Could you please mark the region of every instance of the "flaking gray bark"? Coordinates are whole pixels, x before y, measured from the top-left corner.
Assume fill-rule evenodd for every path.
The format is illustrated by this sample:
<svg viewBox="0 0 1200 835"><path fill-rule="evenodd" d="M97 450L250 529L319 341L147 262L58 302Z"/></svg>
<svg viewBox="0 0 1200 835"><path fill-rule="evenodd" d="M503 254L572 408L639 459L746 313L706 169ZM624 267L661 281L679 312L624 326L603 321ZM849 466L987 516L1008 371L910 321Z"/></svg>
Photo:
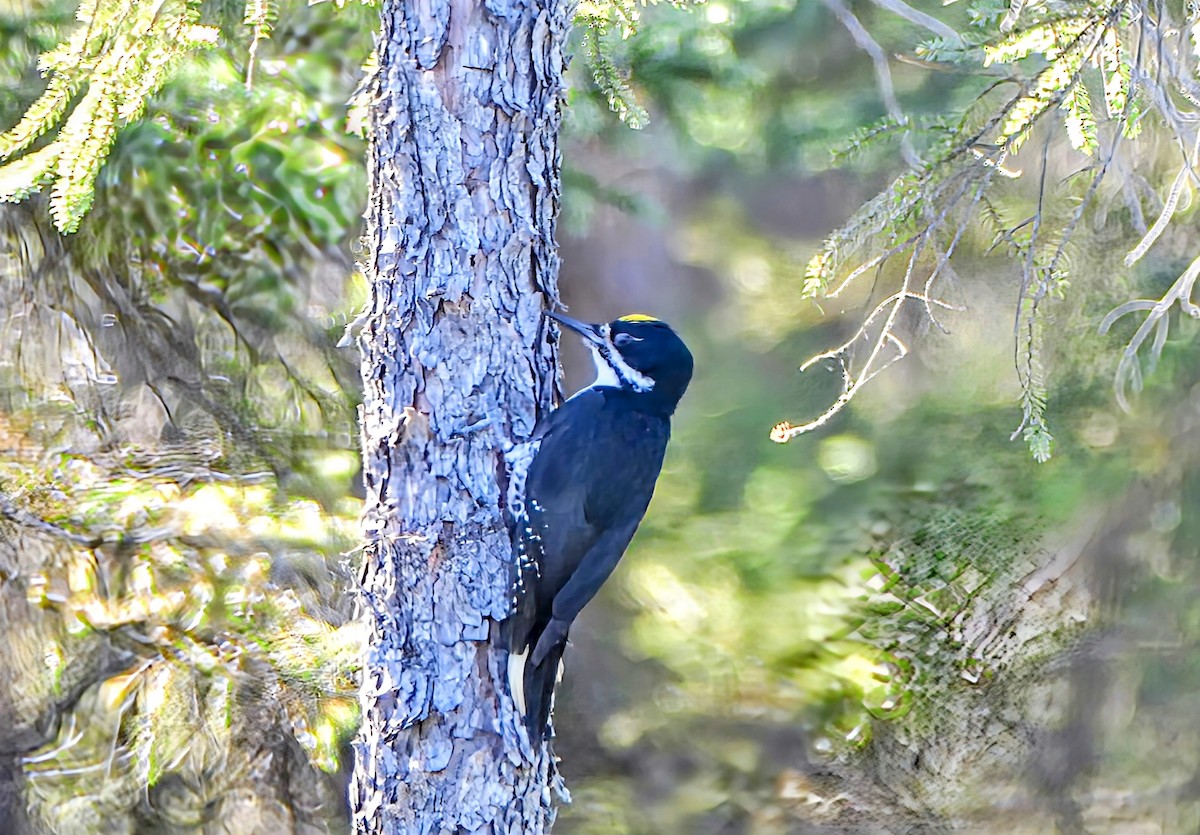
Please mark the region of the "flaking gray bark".
<svg viewBox="0 0 1200 835"><path fill-rule="evenodd" d="M565 55L573 4L508 0L388 0L383 5L378 67L371 104L370 199L367 220L369 299L360 339L364 385L362 425L366 494L364 604L372 629L361 694L363 722L350 794L357 831L374 833L543 832L553 819L552 789L558 778L548 753L530 749L504 682L505 657L494 638L509 607L511 547L504 514L506 445L529 437L538 416L550 407L556 390L556 354L542 312L556 298L557 260L554 235L559 193L559 131Z"/></svg>

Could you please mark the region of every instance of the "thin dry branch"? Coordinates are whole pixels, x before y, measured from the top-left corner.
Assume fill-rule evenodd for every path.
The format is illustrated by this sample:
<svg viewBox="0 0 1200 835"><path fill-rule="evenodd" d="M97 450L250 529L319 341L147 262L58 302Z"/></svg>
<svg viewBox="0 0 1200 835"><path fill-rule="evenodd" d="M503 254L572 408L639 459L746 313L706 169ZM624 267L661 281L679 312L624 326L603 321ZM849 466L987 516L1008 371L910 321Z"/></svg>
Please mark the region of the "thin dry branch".
<svg viewBox="0 0 1200 835"><path fill-rule="evenodd" d="M796 425L788 421L782 421L773 427L770 438L777 443L785 443L800 435L817 429L829 422L857 395L858 391L878 374L907 355L908 348L895 332L896 320L904 302L911 300L921 302L927 307L932 306L959 311L963 309L942 300L930 298L910 289L915 265L922 251L922 245L918 245L910 255L901 289L883 300L875 307L852 337L840 346L812 357L800 367L801 374L820 361L833 359L839 361L843 376L843 389L832 405L816 418L804 424ZM847 356L856 343L867 338L871 325L886 311L888 316L874 341L868 358L857 372L850 372ZM883 351L888 345L896 349L895 355L876 365Z"/></svg>
<svg viewBox="0 0 1200 835"><path fill-rule="evenodd" d="M1200 275L1200 257L1197 257L1159 300L1138 299L1127 302L1112 310L1102 321L1099 327L1099 334L1106 334L1113 324L1125 315L1140 311L1147 311L1146 317L1126 346L1119 361L1114 383L1117 401L1123 410L1130 411L1125 389L1132 387L1135 392L1141 391L1142 379L1139 351L1152 332L1156 331L1151 350L1150 364L1152 369L1160 356L1168 335L1169 325L1168 313L1177 302L1182 312L1194 319L1200 319L1200 307L1191 300L1195 283Z"/></svg>
<svg viewBox="0 0 1200 835"><path fill-rule="evenodd" d="M993 177L1000 171L999 166L980 166L974 171L968 171L956 178L949 178L931 188L931 203L944 196L948 197L936 216L927 208L923 226L917 233L858 266L825 297L834 298L846 290L854 280L894 255L911 250L901 288L875 306L852 337L841 345L816 355L800 366L801 373L823 360L836 359L842 365L843 387L837 399L817 418L799 425L784 420L773 427L770 438L779 444L825 425L853 399L861 388L883 370L906 355L909 350L894 330L900 308L909 300L921 302L929 318L940 329L945 330L934 313L934 308L959 311L965 309L934 297L933 289L937 279L943 272L964 234L973 211ZM886 312L886 321L876 337L869 357L857 372L850 372L847 356L855 344L867 337L877 319ZM914 269L927 246L938 256L925 281L922 292L913 291ZM963 202L974 185L974 191L946 247L938 246L937 237L951 213ZM881 364L877 364L882 352L889 346L895 348L896 354ZM956 186L955 192L946 196L946 191Z"/></svg>
<svg viewBox="0 0 1200 835"><path fill-rule="evenodd" d="M1183 164L1156 219L1126 260L1130 266L1143 256L1174 219L1192 184L1200 185L1200 82L1194 73L1198 62L1191 53L1190 28L1175 25L1163 0L1116 0L1090 9L1085 25L1077 30L1064 29L1045 67L1006 103L992 109L982 124L969 126L966 114L955 142L865 207L829 240L805 286L813 284L828 298L836 298L896 255L906 254L908 262L900 289L874 307L850 341L805 361L802 371L826 359L842 364L843 388L835 402L817 418L801 425L782 421L771 434L779 443L827 424L869 380L909 350L894 330L900 309L909 299L923 302L927 318L938 328L937 309L953 307L936 299L936 285L997 174L1016 176L1002 167L1035 126L1064 108L1078 121L1091 112L1087 99L1070 98L1093 68L1104 74L1106 111L1113 120L1112 142L1090 168L1090 181L1077 207L1065 218L1050 217L1046 189L1048 145L1042 147L1037 209L1022 225L1001 233L1019 252L1021 283L1014 319L1014 359L1022 389L1023 426L1044 444L1050 436L1040 415L1045 401L1036 343L1039 306L1058 285L1066 249L1096 197L1125 138L1135 138L1143 111L1157 111L1182 152ZM1103 332L1123 314L1144 310L1148 315L1124 354L1117 372L1117 400L1127 409L1126 388L1140 386L1139 348L1151 341L1151 366L1166 343L1169 309L1177 302L1186 314L1200 319L1200 307L1190 300L1200 267L1199 258L1160 301L1136 300L1118 308L1102 324ZM886 54L843 0L822 0L873 62L884 102L892 118L903 127L907 123L895 95ZM909 7L906 0L871 0L878 6L942 37L962 40L950 27ZM837 265L848 249L856 249L870 241L879 247L836 279ZM935 257L921 287L913 287L914 271L928 248ZM850 350L865 340L872 346L861 368L850 368ZM1012 30L1024 4L1014 2L1002 31ZM1084 151L1098 150L1095 122L1091 144L1083 143ZM915 212L920 216L914 233L907 234ZM951 176L966 161L973 169ZM1133 205L1133 217L1141 218L1140 205ZM1113 53L1098 53L1104 43ZM1114 96L1124 103L1113 108ZM904 156L913 165L916 154Z"/></svg>
<svg viewBox="0 0 1200 835"><path fill-rule="evenodd" d="M932 323L944 333L948 332L937 318L933 310L933 287L937 279L946 268L962 237L969 225L975 209L995 174L1003 170L999 164L987 167L975 191L973 198L962 214L960 221L948 246L941 251L937 262L927 278L923 292L926 314ZM939 225L945 218L944 212L937 221ZM957 203L962 193L952 202ZM964 193L967 184L969 180L964 181Z"/></svg>
<svg viewBox="0 0 1200 835"><path fill-rule="evenodd" d="M832 12L847 30L856 44L871 58L874 67L881 96L889 115L900 125L907 125L909 120L897 101L886 53L845 3L840 0L822 0L823 4ZM902 156L909 166L916 168L922 164L913 147L907 131L901 141Z"/></svg>
<svg viewBox="0 0 1200 835"><path fill-rule="evenodd" d="M1025 249L1025 257L1022 263L1022 276L1014 318L1014 362L1023 391L1028 392L1034 378L1036 335L1036 317L1033 309L1027 317L1024 313L1024 305L1030 298L1029 293L1037 270L1034 262L1043 216L1050 139L1047 135L1042 150L1037 205L1033 216L1029 242ZM1023 414L1021 422L1013 434L1014 439L1020 434L1031 417L1027 408ZM1042 277L1039 281L1039 292L1043 292L1047 277ZM1020 340L1023 322L1027 332L1024 343ZM1025 362L1020 362L1023 347Z"/></svg>
<svg viewBox="0 0 1200 835"><path fill-rule="evenodd" d="M1127 255L1124 261L1125 267L1132 267L1149 250L1169 224L1178 207L1179 201L1189 180L1198 181L1194 168L1200 149L1200 134L1198 134L1192 148L1190 155L1186 157L1169 191L1162 210L1155 222L1140 241Z"/></svg>
<svg viewBox="0 0 1200 835"><path fill-rule="evenodd" d="M901 0L871 0L876 6L897 15L914 24L923 28L932 33L949 41L961 44L963 39L956 30L938 19L909 5Z"/></svg>

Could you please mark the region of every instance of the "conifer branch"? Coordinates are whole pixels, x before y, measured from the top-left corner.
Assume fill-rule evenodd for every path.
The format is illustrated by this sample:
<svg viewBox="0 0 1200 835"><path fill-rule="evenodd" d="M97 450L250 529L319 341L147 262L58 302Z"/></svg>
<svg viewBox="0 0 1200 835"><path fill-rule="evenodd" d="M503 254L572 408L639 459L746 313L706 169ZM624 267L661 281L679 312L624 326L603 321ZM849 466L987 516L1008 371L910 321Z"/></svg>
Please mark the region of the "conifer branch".
<svg viewBox="0 0 1200 835"><path fill-rule="evenodd" d="M1015 71L983 92L981 103L1002 83L1020 82L1021 91L976 117L969 111L927 153L928 162L901 176L832 234L807 266L801 296L835 298L897 255L909 254L899 293L872 308L850 342L821 353L802 365L802 370L821 360L836 359L843 366L844 386L827 411L805 424L780 423L771 435L780 442L827 424L879 370L903 356L909 346L892 330L900 304L911 298L925 300L924 318L939 328L936 283L976 215L997 230L993 248L1002 241L1019 260L1021 281L1014 318L1016 372L1021 388L1022 419L1013 437L1023 437L1037 461L1049 457L1052 441L1045 416L1047 398L1039 311L1047 298L1061 294L1067 285L1064 255L1123 143L1137 139L1149 110L1158 112L1183 153L1183 163L1153 223L1127 257L1128 266L1138 261L1169 227L1192 183L1200 185L1200 86L1186 28L1171 23L1168 8L1154 0L1115 0L1105 3L1011 4L1002 22L981 12L974 21L975 30L954 35L881 1L877 4L936 34L936 41L916 53L927 61L949 60L962 67L978 61L980 74L994 72L992 65L1029 66L1032 77ZM1047 144L1057 135L1083 155L1098 157L1103 144L1108 150L1088 167L1092 176L1073 211L1057 222L1046 204L1047 145L1042 147L1038 207L1032 216L1014 226L1004 223L988 193L1021 174L1005 166L1035 129L1044 130ZM1169 309L1177 303L1186 315L1200 317L1191 293L1200 271L1200 258L1159 301L1137 300L1117 308L1102 324L1102 331L1128 312L1146 312L1146 319L1130 341L1118 367L1116 385L1118 403L1128 406L1127 391L1140 387L1139 349L1149 342L1151 368L1166 343ZM872 59L885 101L894 101L894 92L878 69L887 56L841 0L824 1ZM853 150L908 127L889 104L887 120L852 139ZM920 252L936 253L919 294L911 288ZM1143 217L1132 171L1121 188L1135 220ZM874 346L862 368L851 368L847 352L864 338ZM1104 98L1094 103L1087 75L1100 80ZM965 190L950 183L967 176L971 184ZM1064 118L1047 124L1056 112Z"/></svg>
<svg viewBox="0 0 1200 835"><path fill-rule="evenodd" d="M175 65L191 51L214 46L218 37L215 28L199 24L199 0L85 0L76 14L81 25L67 39L41 56L39 66L48 79L46 89L13 128L0 136L0 172L0 202L20 200L51 184L50 209L59 232L74 232L92 205L96 177L115 140L119 128L141 117L148 99L162 87ZM44 147L29 151L36 140L57 128L57 132Z"/></svg>

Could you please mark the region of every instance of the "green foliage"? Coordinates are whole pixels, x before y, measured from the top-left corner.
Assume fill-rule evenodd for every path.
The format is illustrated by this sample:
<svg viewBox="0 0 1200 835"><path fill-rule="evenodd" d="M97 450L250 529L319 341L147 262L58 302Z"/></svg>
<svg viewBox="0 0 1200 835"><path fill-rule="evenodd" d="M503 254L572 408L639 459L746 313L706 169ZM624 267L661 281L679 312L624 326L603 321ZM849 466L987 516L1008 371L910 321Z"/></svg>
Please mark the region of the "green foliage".
<svg viewBox="0 0 1200 835"><path fill-rule="evenodd" d="M304 460L312 443L301 434L313 430L350 440L356 375L352 363L332 348L358 298L325 288L326 276L346 276L353 270L348 248L357 235L365 189L361 141L341 132L343 105L369 46L368 10L350 9L336 14L328 5L290 18L277 33L293 58L281 63L263 46L272 67L248 90L237 64L239 50L207 52L184 61L154 101L158 116L124 128L94 186L96 214L61 243L62 255L51 260L60 306L95 341L120 333L135 359L120 377L127 394L146 381L169 410L216 409L221 423L247 442L245 451L282 457L293 487L325 491ZM96 299L120 316L87 328ZM27 386L46 370L31 363L22 368ZM36 218L43 205L31 204L26 218ZM186 379L192 384L179 388L171 379Z"/></svg>
<svg viewBox="0 0 1200 835"><path fill-rule="evenodd" d="M95 199L97 176L124 128L139 122L151 98L159 93L185 60L217 46L222 35L219 26L199 23L204 4L199 0L89 0L81 4L76 15L79 24L74 33L39 58L39 70L48 80L43 94L30 105L16 125L0 137L0 160L11 160L0 168L0 202L22 201L49 184L49 207L59 232L76 232ZM278 10L272 0L246 0L241 20L250 38L244 75L246 90L252 90L261 43L270 36ZM239 114L230 111L233 79L221 75L227 67L216 66L220 85L193 74L190 81L212 97L206 104L227 119L237 119ZM279 87L272 79L260 99L267 102ZM35 150L28 150L47 133L50 140ZM330 160L317 168L328 168Z"/></svg>
<svg viewBox="0 0 1200 835"><path fill-rule="evenodd" d="M649 117L645 109L638 104L632 90L614 61L612 37L607 22L588 22L588 28L583 41L585 56L592 70L594 80L606 97L610 108L629 127L639 129L645 126Z"/></svg>
<svg viewBox="0 0 1200 835"><path fill-rule="evenodd" d="M935 37L923 42L916 47L914 52L917 57L935 63L967 65L977 65L983 58L983 47L987 42L988 35L981 31L966 31L953 38L945 37ZM990 25L979 23L983 27L990 31Z"/></svg>
<svg viewBox="0 0 1200 835"><path fill-rule="evenodd" d="M1147 92L1130 21L1120 16L1101 36L1103 8L989 1L937 11L965 15L967 31L918 52L926 66L892 64L906 120L883 112L870 67L817 4L739 3L684 16L630 5L581 10L598 91L574 90L568 129L611 154L614 141L603 110L652 111L670 141L641 149L637 171L661 162L690 189L688 211L657 216L663 248L706 290L672 298L702 369L678 419L675 444L650 516L594 618L633 606L637 613L577 629L576 650L626 651L600 711L587 709L595 669L571 662L561 710L584 703L560 728L578 803L564 815L592 821L572 831L783 831L811 826L820 792L805 795L800 771L830 767L829 752L872 758L880 738L926 728L929 743L952 736L953 698L992 706L990 685L1006 675L958 631L959 619L1017 594L1026 556L1042 529L1094 512L1136 478L1155 483L1177 460L1168 414L1110 415L1106 355L1086 335L1120 289L1099 282L1066 296L1064 280L1111 281L1114 265L1092 257L1125 246L1119 229L1142 205L1095 184L1120 139L1166 137ZM87 337L82 353L123 359L120 369L83 365L87 377L119 376L117 396L53 380L58 409L32 415L47 447L104 449L99 490L74 490L91 457L75 454L48 480L26 471L0 488L64 530L101 543L34 573L37 611L71 630L32 646L40 681L28 693L73 692L78 658L111 650L127 662L87 688L25 771L42 820L119 821L100 812L165 807L180 784L214 827L221 797L248 789L240 777L264 760L332 769L355 720L351 680L359 637L344 621L355 506L342 497L354 470L353 369L329 347L362 290L343 286L365 190L359 141L341 134L342 108L369 48L367 15L298 9L276 21L265 4L238 11L254 44L191 53L149 102L154 117L121 127L96 181L94 209L40 275L56 295L37 304ZM867 339L793 385L794 361L856 331L855 308L906 286L929 314L939 287L972 300L969 323L920 347L959 376L881 375L824 436L781 450L761 434L793 402L819 412L841 369L861 370ZM835 143L868 182L885 170L888 184L808 264L809 233L750 231L750 219L780 210L765 194L828 170ZM1163 598L1191 624L1187 559L1167 566L1155 539L1149 582L1128 583L1157 623ZM1191 332L1158 314L1143 339L1161 365L1158 396L1195 378L1185 348ZM1185 707L1197 681L1181 650L1147 662L1147 681ZM563 210L585 223L574 196L580 189L620 208L643 208L622 182L575 170ZM137 392L166 411L160 444L141 446L121 440ZM1098 47L1064 78L1047 71L1072 48L1053 29L1086 17ZM907 54L915 36L906 24L856 4L887 55ZM1023 410L1019 434L1041 461L1058 435L1055 459L1032 471L1004 442L1014 402ZM7 187L37 180L45 134L4 169ZM1170 496L1146 516L1194 554L1195 525L1173 520ZM836 178L813 202L833 216L857 200L860 182ZM31 354L59 356L58 343L36 343L0 369L0 381L27 380ZM1011 299L1019 295L1017 385L994 358L1013 330ZM1177 162L1137 146L1152 186ZM59 34L30 28L21 50L50 51ZM893 339L911 345L922 336L909 314L897 317ZM1188 208L1185 188L1143 201ZM896 153L909 145L922 164L897 173ZM3 99L13 124L34 94ZM1163 232L1161 249L1185 254L1191 244ZM91 322L87 309L115 310L117 321ZM1036 156L1050 146L1050 170L1039 177ZM1076 627L1046 624L1051 644ZM1155 314L1153 300L1115 314ZM266 730L285 748L254 748ZM298 792L294 808L310 808L317 793ZM1011 59L983 67L988 48ZM1103 210L1076 224L1085 206ZM954 74L929 69L953 60Z"/></svg>
<svg viewBox="0 0 1200 835"><path fill-rule="evenodd" d="M29 567L31 608L53 631L43 644L64 659L52 672L66 694L61 737L51 735L25 768L31 812L54 831L121 830L141 803L172 808L173 821L239 817L230 797L258 810L262 831L337 830L338 794L337 774L358 717L352 689L362 638L348 622L347 553L355 542L357 506L345 496L355 471L353 410L357 395L355 367L334 345L362 296L348 248L357 237L365 191L362 141L344 134L343 107L370 46L370 9L298 8L274 24L270 8L255 12L260 31L251 62L237 40L181 56L156 91L147 89L149 119L117 112L113 140L88 194L92 207L74 235L62 237L42 219L53 193L0 211L5 251L23 255L6 261L0 301L0 437L9 418L20 447L51 445L64 462L41 487L36 467L0 460L0 489L61 536L94 544ZM33 21L5 30L3 118L11 125L38 94L23 61L72 37ZM5 174L55 152L65 126L3 169ZM56 699L29 686L31 723L57 712ZM81 670L78 659L90 654L116 666ZM40 664L20 666L22 681L36 681ZM73 106L99 86L83 82ZM242 7L226 29L242 33ZM167 818L144 811L147 827ZM205 7L214 21L224 10Z"/></svg>
<svg viewBox="0 0 1200 835"><path fill-rule="evenodd" d="M356 728L355 677L364 638L361 626L330 607L331 589L281 588L276 581L286 567L313 561L313 579L323 587L347 572L320 556L347 551L355 540L356 506L344 505L337 514L325 514L309 499L280 503L267 488L198 484L183 489L156 473L125 471L124 479L87 459L64 456L52 472L54 501L41 507L47 521L95 546L63 550L59 564L29 578L29 602L59 613L71 635L99 635L105 644L121 648L119 665L102 676L61 736L31 757L28 774L44 820L59 828L77 823L85 800L96 820L118 817L127 798L179 779L202 794L231 792L253 772L252 745L277 746L280 733L304 751L312 765L335 773L341 766L340 751ZM43 473L19 470L9 463L0 486L22 483L25 501L36 505ZM72 767L106 761L111 765L91 792L75 792ZM77 803L58 809L53 797L74 793ZM250 540L240 530L254 530Z"/></svg>
<svg viewBox="0 0 1200 835"><path fill-rule="evenodd" d="M1017 363L1022 419L1015 436L1023 436L1036 460L1048 460L1053 442L1045 414L1047 396L1039 325L1046 299L1061 299L1067 286L1066 253L1086 211L1092 207L1122 141L1136 139L1144 126L1143 109L1153 101L1184 148L1192 142L1152 67L1175 75L1180 64L1160 49L1147 48L1141 22L1147 18L1128 2L1017 3L975 3L970 8L968 31L927 41L916 50L925 61L946 63L983 78L995 78L954 121L943 115L927 121L896 112L851 135L847 148L858 156L896 138L912 164L879 195L863 204L810 258L799 293L812 299L838 298L865 276L889 277L897 295L869 311L857 336L875 344L865 361L855 367L848 355L856 340L813 357L804 368L823 358L836 359L846 371L842 395L818 417L799 425L783 421L771 435L780 442L825 425L881 368L906 355L905 341L895 330L898 308L906 302L923 304L927 317L937 325L937 308L951 308L934 294L977 215L994 229L993 247L1002 242L1021 270L1021 289L1016 313ZM1048 213L1048 151L1058 129L1046 124L1034 215L1006 224L990 211L995 195L1023 188L1015 159L1036 128L1057 112L1063 113L1061 133L1073 149L1092 159L1086 188L1073 194L1074 206L1057 214ZM1173 217L1184 176L1181 172L1156 223L1129 255L1127 266L1141 257ZM1139 383L1135 360L1122 359L1117 371L1118 401L1125 404L1123 388ZM1190 302L1180 288L1189 283L1184 275L1170 298L1190 313ZM1196 100L1195 80L1185 75L1175 79ZM1103 89L1103 112L1093 105L1093 89ZM1149 331L1143 329L1131 345L1135 352ZM901 270L886 270L893 259L905 261Z"/></svg>
<svg viewBox="0 0 1200 835"><path fill-rule="evenodd" d="M931 147L938 147L953 137L956 125L941 114L919 116L901 121L890 115L855 130L840 146L832 150L833 162L840 165L850 163L885 139L898 139L905 134L924 139Z"/></svg>
<svg viewBox="0 0 1200 835"><path fill-rule="evenodd" d="M635 0L585 0L576 7L575 23L583 28L583 51L594 82L606 99L609 107L627 127L641 130L647 123L650 116L638 102L635 93L628 83L628 73L620 68L620 45L636 33L641 16L640 3ZM690 0L670 0L670 4L680 10L688 9Z"/></svg>
<svg viewBox="0 0 1200 835"><path fill-rule="evenodd" d="M0 160L10 159L47 132L58 128L58 134L34 155L0 168L0 179L5 185L0 201L19 200L51 183L50 209L60 232L75 232L92 204L95 179L114 142L118 128L141 117L148 97L158 91L179 61L194 50L214 47L219 34L214 27L199 24L199 3L182 0L89 0L80 4L77 16L80 26L70 38L42 56L38 67L49 80L45 91L14 127L0 137ZM69 104L77 94L83 94L72 109Z"/></svg>
<svg viewBox="0 0 1200 835"><path fill-rule="evenodd" d="M713 1L683 14L666 4L644 8L642 25L622 43L634 88L654 118L670 126L681 139L677 161L690 167L719 167L729 163L760 170L774 166L826 169L829 165L829 148L863 123L882 116L869 85L869 74L839 50L828 50L829 24L819 5L779 3L731 4ZM818 84L815 55L821 53L824 70Z"/></svg>
<svg viewBox="0 0 1200 835"><path fill-rule="evenodd" d="M1069 92L1062 107L1067 111L1066 126L1069 141L1073 148L1090 155L1097 151L1099 143L1096 120L1092 112L1090 97L1086 85L1080 81Z"/></svg>
<svg viewBox="0 0 1200 835"><path fill-rule="evenodd" d="M1028 340L1021 399L1022 417L1021 424L1014 436L1019 432L1035 461L1043 464L1051 458L1053 438L1046 421L1046 387L1044 382L1041 358L1041 326L1034 317L1033 308L1029 306L1028 320L1031 333Z"/></svg>

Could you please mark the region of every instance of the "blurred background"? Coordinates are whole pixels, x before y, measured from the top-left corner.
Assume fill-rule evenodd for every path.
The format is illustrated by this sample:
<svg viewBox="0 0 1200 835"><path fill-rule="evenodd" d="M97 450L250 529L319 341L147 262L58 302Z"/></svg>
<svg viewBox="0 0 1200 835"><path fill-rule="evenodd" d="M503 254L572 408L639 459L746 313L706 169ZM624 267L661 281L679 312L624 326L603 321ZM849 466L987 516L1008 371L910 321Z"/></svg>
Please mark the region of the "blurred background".
<svg viewBox="0 0 1200 835"><path fill-rule="evenodd" d="M1174 172L1171 142L1150 135L1114 158L1114 173L1064 253L1071 281L1039 310L1052 458L1037 464L1018 435L1022 393L1015 366L1020 264L983 224L969 230L940 291L954 306L932 323L916 305L899 322L909 351L822 429L780 446L768 439L772 424L816 418L840 393L840 373L828 363L798 372L805 359L849 339L885 292L894 265L838 300L801 299L806 265L825 237L904 169L897 143L833 155L886 114L871 61L826 6L784 0L644 7L637 33L608 43L649 123L638 131L620 122L583 60L575 60L563 142L562 293L572 315L593 322L642 311L672 322L698 363L652 507L620 569L575 627L556 713L556 751L573 796L555 830L566 833L899 832L958 827L981 832L1185 832L1200 829L1200 564L1200 361L1192 320L1174 314L1158 363L1126 413L1114 400L1113 376L1136 321L1097 333L1103 315L1133 297L1159 297L1197 255L1188 202L1150 255L1129 271L1120 262L1153 218ZM347 106L372 48L375 9L330 3L279 8L270 37L252 48L241 4L212 3L203 14L223 32L222 46L183 61L141 121L121 131L79 232L64 238L53 229L44 196L0 209L0 827L6 832L346 832L343 796L357 716L353 672L362 634L351 618L357 570L357 353L335 346L366 295L355 264L365 192L364 143L347 124ZM35 63L74 27L74 3L33 1L0 9L0 124L12 126L43 88ZM1068 217L1086 188L1081 155L1049 133L1008 164L1017 171L1045 156L1048 176L1014 178L993 201L1015 228L1042 201L1046 216ZM896 95L913 119L956 116L988 88L991 79L893 60ZM922 35L905 20L864 2L852 8L887 54L911 56ZM582 347L563 347L567 391L591 379ZM920 4L962 26L971 9Z"/></svg>

